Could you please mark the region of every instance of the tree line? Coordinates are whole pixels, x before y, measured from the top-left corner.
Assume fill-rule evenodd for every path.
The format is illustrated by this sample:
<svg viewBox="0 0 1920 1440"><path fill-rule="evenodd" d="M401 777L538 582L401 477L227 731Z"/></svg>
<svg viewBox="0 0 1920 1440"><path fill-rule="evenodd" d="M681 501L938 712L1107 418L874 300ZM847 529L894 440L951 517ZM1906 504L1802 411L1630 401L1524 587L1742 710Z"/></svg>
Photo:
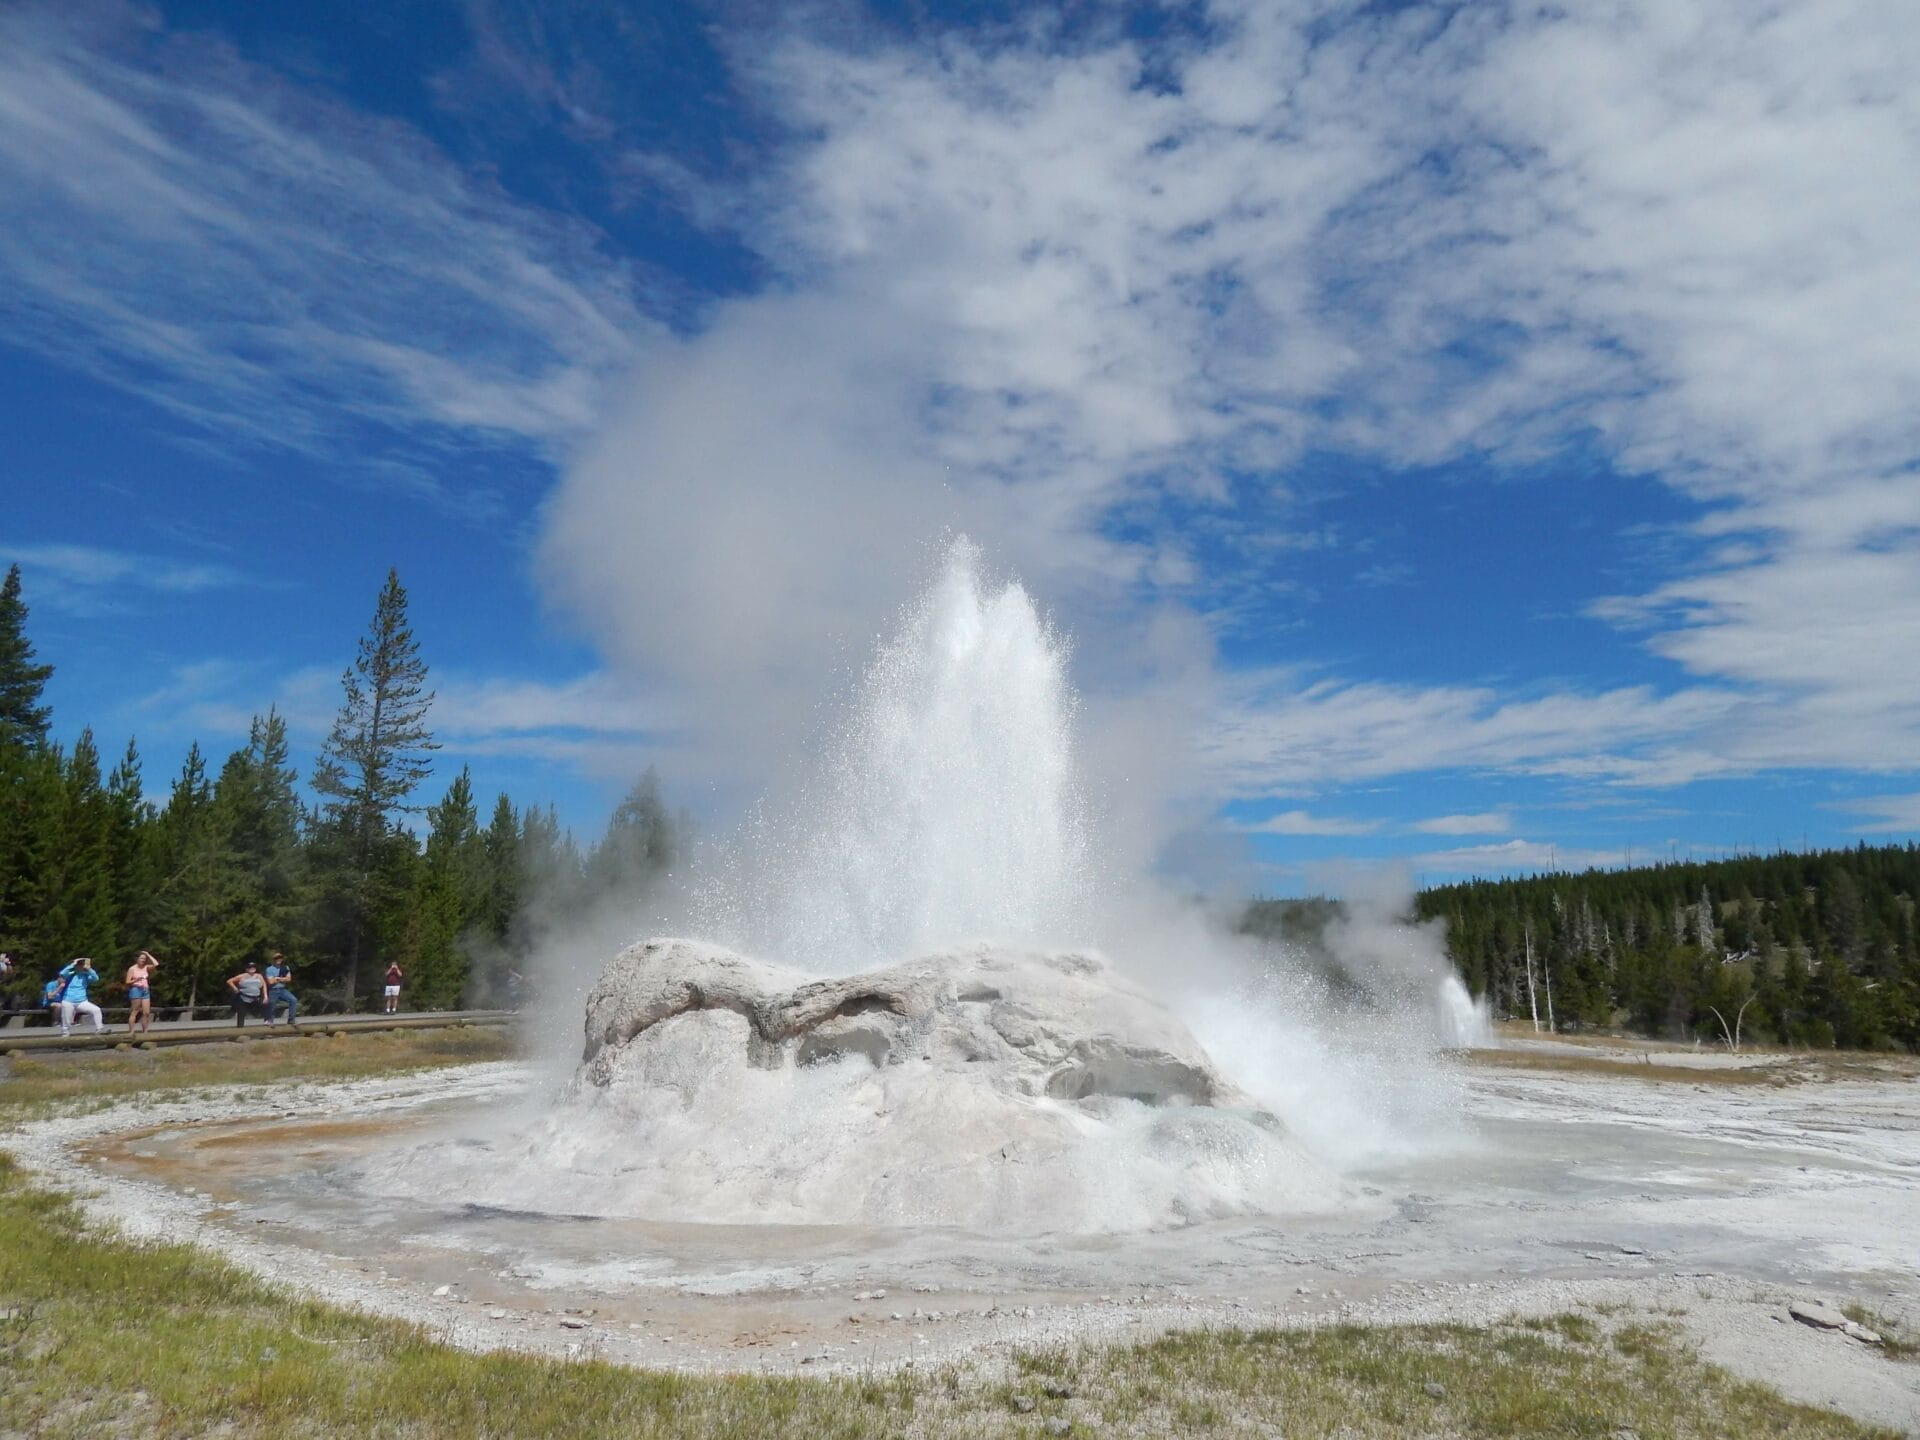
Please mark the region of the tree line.
<svg viewBox="0 0 1920 1440"><path fill-rule="evenodd" d="M1425 890L1414 902L1418 917L1445 919L1450 954L1470 988L1509 1016L1538 1017L1562 1030L1616 1026L1654 1035L1726 1040L1737 1024L1741 1038L1797 1046L1920 1050L1920 936L1916 932L1915 898L1920 895L1920 848L1910 843L1510 879L1472 881Z"/></svg>
<svg viewBox="0 0 1920 1440"><path fill-rule="evenodd" d="M525 967L554 917L576 915L609 895L637 894L671 869L691 841L687 816L669 814L652 769L634 785L596 844L583 848L562 828L551 805L518 807L502 792L483 821L468 769L461 768L434 803L419 803L440 747L428 723L434 696L407 618L407 592L390 571L370 626L342 680L343 703L302 790L285 720L270 708L252 720L247 742L214 767L196 742L162 794L149 792L134 740L109 766L89 728L67 747L53 741L44 690L53 670L31 644L18 565L0 586L0 947L18 962L7 1004L28 1004L45 976L74 956L89 955L113 979L123 961L143 947L162 956L154 997L162 1006L219 1000L228 974L278 949L293 963L307 1007L350 1008L372 993L388 962L405 967L410 1002L425 1008L494 1003L506 998L509 972Z"/></svg>

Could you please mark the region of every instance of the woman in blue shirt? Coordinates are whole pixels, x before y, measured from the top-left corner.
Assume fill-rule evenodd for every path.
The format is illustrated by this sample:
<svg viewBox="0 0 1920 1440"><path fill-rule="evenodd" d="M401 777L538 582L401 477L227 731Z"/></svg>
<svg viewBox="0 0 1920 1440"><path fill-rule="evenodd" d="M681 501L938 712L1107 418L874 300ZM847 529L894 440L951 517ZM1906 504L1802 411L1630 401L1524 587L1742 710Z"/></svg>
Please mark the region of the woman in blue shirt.
<svg viewBox="0 0 1920 1440"><path fill-rule="evenodd" d="M63 983L59 991L60 1030L63 1037L69 1035L76 1011L91 1019L93 1033L104 1033L105 1029L101 1008L89 999L89 989L103 978L94 969L90 958L80 956L61 969L56 978Z"/></svg>

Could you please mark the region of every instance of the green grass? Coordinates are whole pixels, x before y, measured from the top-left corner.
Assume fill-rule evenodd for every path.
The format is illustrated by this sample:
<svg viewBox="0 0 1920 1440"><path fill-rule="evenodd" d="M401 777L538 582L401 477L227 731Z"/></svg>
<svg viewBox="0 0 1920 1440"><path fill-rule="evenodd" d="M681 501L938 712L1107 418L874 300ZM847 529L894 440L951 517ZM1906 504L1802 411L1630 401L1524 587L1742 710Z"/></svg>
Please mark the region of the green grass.
<svg viewBox="0 0 1920 1440"><path fill-rule="evenodd" d="M933 1369L802 1378L684 1376L508 1353L473 1355L442 1343L430 1330L297 1299L191 1246L137 1243L89 1228L83 1204L37 1189L0 1154L0 1432L61 1440L108 1436L355 1437L408 1440L629 1436L722 1440L791 1436L815 1440L943 1440L1047 1436L1046 1422L1068 1420L1071 1434L1107 1437L1489 1437L1607 1437L1629 1428L1646 1440L1717 1436L1862 1437L1890 1435L1799 1404L1701 1362L1673 1327L1640 1323L1621 1309L1493 1325L1186 1332L1130 1346L1044 1348ZM14 1062L0 1089L0 1122L196 1085L358 1077L511 1055L508 1033L477 1028Z"/></svg>
<svg viewBox="0 0 1920 1440"><path fill-rule="evenodd" d="M219 1084L270 1084L274 1082L344 1080L459 1064L512 1059L518 1054L512 1029L504 1026L471 1026L330 1036L316 1026L303 1038L250 1041L240 1044L201 1044L141 1050L11 1055L0 1059L0 1127L45 1113L55 1106L97 1106L114 1100Z"/></svg>

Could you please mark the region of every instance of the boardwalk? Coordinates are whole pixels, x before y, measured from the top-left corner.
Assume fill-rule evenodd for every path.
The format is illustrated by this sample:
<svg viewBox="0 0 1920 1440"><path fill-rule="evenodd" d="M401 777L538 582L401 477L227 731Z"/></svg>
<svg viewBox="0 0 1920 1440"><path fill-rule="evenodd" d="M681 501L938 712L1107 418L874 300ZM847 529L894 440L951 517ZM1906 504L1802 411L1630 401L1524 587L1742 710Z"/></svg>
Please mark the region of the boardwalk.
<svg viewBox="0 0 1920 1440"><path fill-rule="evenodd" d="M243 1027L237 1027L230 1015L206 1019L155 1021L151 1031L129 1037L123 1016L103 1034L95 1035L84 1021L76 1024L71 1035L63 1038L56 1027L19 1025L24 1016L10 1017L0 1028L0 1055L52 1051L109 1050L128 1043L151 1046L222 1042L239 1038L277 1040L318 1034L505 1024L515 1019L513 1011L471 1010L311 1016L294 1026L251 1020Z"/></svg>

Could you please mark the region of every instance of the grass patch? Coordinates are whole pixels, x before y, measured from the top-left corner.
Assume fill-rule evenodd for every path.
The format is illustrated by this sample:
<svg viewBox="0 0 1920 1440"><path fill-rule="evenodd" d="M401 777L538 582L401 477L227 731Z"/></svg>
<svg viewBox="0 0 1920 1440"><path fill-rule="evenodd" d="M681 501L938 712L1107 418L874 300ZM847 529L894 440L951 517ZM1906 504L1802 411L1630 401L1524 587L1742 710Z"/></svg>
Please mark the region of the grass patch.
<svg viewBox="0 0 1920 1440"><path fill-rule="evenodd" d="M1739 1066L1699 1067L1662 1063L1652 1058L1656 1052L1640 1051L1636 1059L1612 1059L1579 1055L1509 1050L1478 1050L1466 1052L1465 1062L1475 1067L1518 1071L1596 1075L1650 1081L1720 1086L1748 1086L1774 1083L1784 1074L1793 1073L1769 1064Z"/></svg>
<svg viewBox="0 0 1920 1440"><path fill-rule="evenodd" d="M1882 1344L1879 1349L1886 1358L1902 1363L1920 1363L1920 1340L1898 1322L1859 1303L1849 1303L1842 1306L1842 1311L1850 1320L1880 1335Z"/></svg>
<svg viewBox="0 0 1920 1440"><path fill-rule="evenodd" d="M514 1059L520 1054L511 1027L474 1026L343 1034L335 1039L315 1029L301 1038L231 1044L199 1044L142 1050L20 1054L0 1058L0 1125L19 1123L57 1106L103 1104L119 1099L213 1085L245 1085L304 1080L346 1080L450 1065Z"/></svg>
<svg viewBox="0 0 1920 1440"><path fill-rule="evenodd" d="M1743 1433L1811 1438L1890 1436L1704 1365L1671 1327L1568 1314L1499 1325L1179 1333L1131 1347L1050 1346L974 1363L885 1374L796 1378L679 1376L584 1360L459 1352L426 1330L287 1296L193 1246L142 1244L88 1230L82 1203L38 1190L0 1153L0 1431L64 1440L122 1435L487 1440L491 1437L805 1437L809 1440L956 1440L974 1436L1265 1437L1609 1436L1625 1427L1650 1440ZM510 1029L474 1026L232 1046L11 1058L0 1071L0 1127L51 1111L203 1086L348 1079L516 1057ZM1848 1311L1889 1338L1889 1355L1911 1359L1915 1349L1878 1315Z"/></svg>
<svg viewBox="0 0 1920 1440"><path fill-rule="evenodd" d="M0 1157L0 1413L8 1430L61 1440L98 1436L379 1437L383 1440L474 1440L489 1437L701 1437L706 1440L799 1436L812 1440L1048 1435L1047 1422L1067 1421L1069 1434L1136 1437L1535 1436L1605 1437L1626 1426L1649 1440L1732 1434L1808 1437L1891 1436L1798 1404L1704 1364L1666 1327L1629 1326L1611 1333L1581 1316L1476 1329L1458 1326L1179 1333L1136 1346L1039 1348L1001 1364L806 1379L683 1376L509 1354L471 1355L438 1342L428 1330L291 1298L188 1245L144 1245L88 1232L76 1202L37 1190Z"/></svg>

